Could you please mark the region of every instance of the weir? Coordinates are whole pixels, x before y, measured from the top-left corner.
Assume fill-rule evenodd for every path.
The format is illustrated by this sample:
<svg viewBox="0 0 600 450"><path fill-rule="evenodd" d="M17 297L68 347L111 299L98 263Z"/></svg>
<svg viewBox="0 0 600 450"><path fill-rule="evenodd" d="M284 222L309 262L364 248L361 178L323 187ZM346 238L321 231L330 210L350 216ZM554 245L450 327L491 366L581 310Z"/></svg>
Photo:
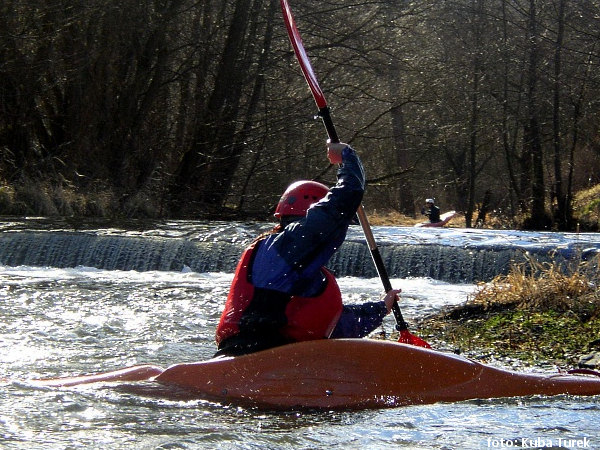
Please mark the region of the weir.
<svg viewBox="0 0 600 450"><path fill-rule="evenodd" d="M54 230L31 226L27 230L24 225L0 228L0 264L7 266L33 266L65 268L83 266L109 270L162 271L233 272L242 251L260 231L265 231L265 224L221 223L195 225L173 223L150 230L136 231L107 228L80 230L59 229ZM507 273L512 263L526 263L534 259L541 262L556 261L564 265L574 259L596 254L600 248L600 242L556 242L556 236L537 234L524 235L530 240L523 246L523 236L506 235L499 239L497 234L483 234L470 230L457 231L449 230L423 231L423 229L374 227L378 246L389 276L393 278L426 277L453 283L471 283L479 281L488 281L497 275ZM338 275L371 278L377 276L368 248L358 227L352 227L345 242L327 265Z"/></svg>
<svg viewBox="0 0 600 450"><path fill-rule="evenodd" d="M500 274L506 274L512 263L528 263L527 254L522 249L514 248L492 249L466 249L459 247L436 244L404 244L400 245L384 244L379 247L388 275L393 278L426 277L453 283L471 283L479 281L488 281ZM335 273L342 276L378 277L367 246L361 242L347 242L331 260L329 266ZM539 261L548 261L551 259L543 254L539 254L534 258Z"/></svg>

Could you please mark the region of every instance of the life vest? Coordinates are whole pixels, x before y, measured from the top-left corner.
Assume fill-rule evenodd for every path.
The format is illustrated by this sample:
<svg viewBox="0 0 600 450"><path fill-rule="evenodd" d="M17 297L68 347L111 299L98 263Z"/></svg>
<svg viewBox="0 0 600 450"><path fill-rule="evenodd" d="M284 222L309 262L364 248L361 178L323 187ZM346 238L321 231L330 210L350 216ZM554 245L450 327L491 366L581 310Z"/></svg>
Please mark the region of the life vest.
<svg viewBox="0 0 600 450"><path fill-rule="evenodd" d="M265 304L264 299L266 290L255 288L251 281L252 264L258 241L246 249L239 262L232 282L225 306L216 331L216 341L218 346L222 341L238 334L248 316L248 311L252 310L252 304L262 302L265 307L261 310L266 317L260 317L261 321L276 327L278 333L291 342L329 338L342 312L342 301L340 289L333 274L325 268L321 268L326 280L324 290L315 297L306 297L294 296L273 291L269 294L269 299Z"/></svg>

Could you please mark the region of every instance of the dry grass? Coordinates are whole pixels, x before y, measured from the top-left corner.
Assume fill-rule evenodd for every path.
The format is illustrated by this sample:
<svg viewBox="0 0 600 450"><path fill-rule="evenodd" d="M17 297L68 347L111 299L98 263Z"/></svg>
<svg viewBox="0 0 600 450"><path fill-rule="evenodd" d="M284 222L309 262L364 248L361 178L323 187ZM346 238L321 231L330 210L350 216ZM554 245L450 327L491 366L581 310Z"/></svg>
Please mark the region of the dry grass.
<svg viewBox="0 0 600 450"><path fill-rule="evenodd" d="M20 185L15 191L15 195L13 207L14 213L19 214L51 217L81 215L87 201L85 196L66 185L35 181L29 180Z"/></svg>
<svg viewBox="0 0 600 450"><path fill-rule="evenodd" d="M118 192L113 188L98 181L89 184L82 191L67 180L58 181L44 180L21 180L18 184L10 185L4 180L0 179L0 215L72 216L103 217L133 217L156 218L161 217L168 208L163 199L156 195L151 186L136 192ZM600 184L589 189L576 194L573 206L574 212L581 230L600 230ZM415 217L407 216L392 209L386 210L367 210L367 215L372 226L413 226L427 221L426 217L419 214ZM495 229L518 229L525 217L506 217L493 211L488 214L484 228ZM446 227L465 227L465 217L458 213Z"/></svg>
<svg viewBox="0 0 600 450"><path fill-rule="evenodd" d="M25 180L16 187L0 184L0 215L59 217L89 217L106 218L123 216L128 217L158 217L160 213L159 199L141 191L126 197L101 184L88 186L86 193L68 183L57 183L46 181Z"/></svg>
<svg viewBox="0 0 600 450"><path fill-rule="evenodd" d="M396 211L381 211L375 210L367 212L368 219L370 224L376 226L412 226L417 223L420 223L417 219L404 215Z"/></svg>
<svg viewBox="0 0 600 450"><path fill-rule="evenodd" d="M590 189L578 192L575 196L573 204L573 208L575 212L579 222L587 228L594 229L598 229L600 222L600 185L596 185Z"/></svg>
<svg viewBox="0 0 600 450"><path fill-rule="evenodd" d="M552 310L563 311L571 310L581 303L589 304L590 300L598 301L597 286L600 277L598 273L598 258L573 264L567 270L556 262L548 263L540 263L530 258L527 263L514 265L508 274L498 276L489 283L481 284L479 289L468 303L482 306L486 309L508 306L524 309L542 311Z"/></svg>
<svg viewBox="0 0 600 450"><path fill-rule="evenodd" d="M459 351L478 357L487 353L489 357L512 360L517 359L523 362L535 364L549 363L571 366L577 363L581 356L600 349L600 302L598 262L598 258L591 261L581 261L567 270L555 263L544 264L529 262L533 269L528 269L523 265L514 265L509 274L497 277L489 283L481 284L477 292L464 304L424 320L422 324L422 330L442 345L448 345Z"/></svg>
<svg viewBox="0 0 600 450"><path fill-rule="evenodd" d="M15 193L14 189L10 186L5 184L0 184L0 211L5 210L9 210L14 203Z"/></svg>

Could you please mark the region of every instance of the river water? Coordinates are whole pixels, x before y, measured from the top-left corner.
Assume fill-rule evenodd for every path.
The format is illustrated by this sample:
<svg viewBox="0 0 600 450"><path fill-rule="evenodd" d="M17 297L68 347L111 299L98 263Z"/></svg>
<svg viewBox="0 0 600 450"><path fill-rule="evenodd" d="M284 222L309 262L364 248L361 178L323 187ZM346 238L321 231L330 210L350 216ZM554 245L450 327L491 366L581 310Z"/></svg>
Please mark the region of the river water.
<svg viewBox="0 0 600 450"><path fill-rule="evenodd" d="M438 448L443 449L568 447L578 444L600 448L600 406L597 397L581 398L568 396L486 400L364 411L266 411L199 400L177 401L142 396L123 391L112 385L94 385L66 388L39 388L31 384L30 379L98 372L146 362L162 366L210 358L214 351L213 333L233 274L228 271L197 272L184 265L180 270L111 270L87 266L63 267L24 265L0 265L0 398L0 447L10 449L61 449L84 448L139 449L264 448L277 449L358 448ZM475 289L474 283L453 283L422 277L392 279L393 286L403 288L402 310L408 320L448 305L462 303ZM377 299L382 294L379 279L343 275L339 283L349 303ZM251 234L241 225L232 240L246 241ZM393 318L388 318L382 328L389 333L393 328ZM214 232L208 225L200 233ZM130 233L112 229L110 234ZM488 364L503 364L492 359Z"/></svg>

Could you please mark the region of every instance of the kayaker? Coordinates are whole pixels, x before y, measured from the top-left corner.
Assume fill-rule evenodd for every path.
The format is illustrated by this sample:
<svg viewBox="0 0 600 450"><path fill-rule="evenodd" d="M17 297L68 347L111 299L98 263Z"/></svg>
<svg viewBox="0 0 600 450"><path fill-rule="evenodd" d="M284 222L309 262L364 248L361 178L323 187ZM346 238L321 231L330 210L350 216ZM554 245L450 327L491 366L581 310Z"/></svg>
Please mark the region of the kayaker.
<svg viewBox="0 0 600 450"><path fill-rule="evenodd" d="M237 267L224 310L216 331L217 355L241 355L293 342L329 338L362 338L381 325L384 316L390 312L400 290L390 290L382 301L353 305L343 305L341 293L335 277L324 266L344 241L349 226L354 219L364 193L365 181L363 166L354 150L345 143L327 143L327 157L332 164L339 164L336 185L331 188L315 181L298 181L289 186L281 197L274 215L279 221L272 231L259 237L245 250Z"/></svg>
<svg viewBox="0 0 600 450"><path fill-rule="evenodd" d="M429 218L430 223L437 223L441 221L440 216L440 207L436 206L433 198L427 198L426 201L426 207L422 208L421 213Z"/></svg>

